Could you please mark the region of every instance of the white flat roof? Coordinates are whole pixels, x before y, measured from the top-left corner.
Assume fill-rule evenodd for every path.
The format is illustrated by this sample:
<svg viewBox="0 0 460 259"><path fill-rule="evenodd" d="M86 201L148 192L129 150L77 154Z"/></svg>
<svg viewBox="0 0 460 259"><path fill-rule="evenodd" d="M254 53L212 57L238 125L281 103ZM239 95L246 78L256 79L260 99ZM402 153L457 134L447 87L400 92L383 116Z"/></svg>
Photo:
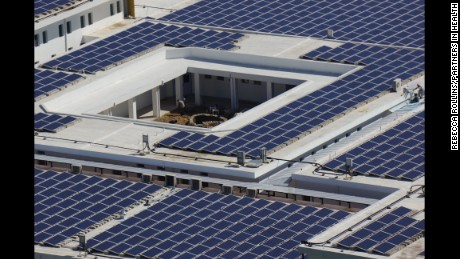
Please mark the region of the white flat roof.
<svg viewBox="0 0 460 259"><path fill-rule="evenodd" d="M194 48L174 49L162 48L106 71L99 72L94 76L87 75L88 80L82 80L77 87L71 89L49 101L44 100L39 102L47 111L74 114L92 113L96 114L102 111L161 85L164 82L170 81L188 72L207 73L211 71L216 75L231 76L238 78L252 79L256 77L260 80L265 80L295 84L307 81L317 84L329 83L338 76L354 69L356 66L340 64L330 64L326 62L315 62L307 60L267 57L258 55L244 54ZM267 66L267 64L278 64L275 66Z"/></svg>
<svg viewBox="0 0 460 259"><path fill-rule="evenodd" d="M336 47L342 43L312 39L307 37L288 37L257 34L247 34L235 44L240 47L235 51L227 52L194 48L184 48L178 49L160 46L156 50L105 71L100 71L66 90L36 102L36 111L41 106L50 112L79 115L84 115L83 121L57 133L40 133L40 135L120 146L136 150L142 148L140 140L143 133L148 133L152 145L181 130L212 133L218 136L223 136L309 93L321 88L346 75L362 68L358 66L298 59L299 56L321 45ZM258 77L267 80L285 80L300 83L297 87L275 97L212 129L206 129L98 115L92 116L113 106L152 89L187 72L211 73L222 76L244 78ZM172 154L168 156L153 154L140 157L130 151L122 149L107 148L97 145L83 144L60 140L46 139L36 137L36 149L65 152L102 158L118 159L129 161L134 159L140 163L156 165L174 165L171 167L255 179L285 167L289 163L276 160L257 168L243 167L236 168L225 166L229 162L235 162L237 158L162 148L157 148L158 152ZM404 101L403 97L396 93L389 93L369 103L289 145L274 152L269 156L284 159L294 159L344 133L398 105ZM385 179L370 179L366 177L354 177L352 182L403 188L407 183L398 183ZM221 160L223 162L213 162L206 160L195 161L189 158L182 158L175 155ZM304 169L292 178L300 178L309 171ZM272 44L261 44L265 40L272 41Z"/></svg>
<svg viewBox="0 0 460 259"><path fill-rule="evenodd" d="M40 112L42 106L47 111L55 113L72 114L82 119L78 123L56 133L40 133L35 138L35 150L47 151L46 155L35 154L36 159L157 175L173 175L185 179L199 179L214 183L303 195L370 205L311 239L310 242L332 242L321 246L301 246L300 250L307 251L309 257L334 258L335 254L343 258L415 258L424 248L424 237L388 257L349 250L338 249L332 246L346 234L349 228L360 228L369 216L386 211L390 203L392 208L402 206L421 212L414 217L419 220L424 219L424 196L421 192L405 197L413 185L424 185L425 177L413 182L363 176L355 176L350 179L312 174L313 166L273 159L257 168L229 166L229 162L235 164L237 158L218 155L163 148L159 148L149 154L141 155L136 151L143 149L142 134L147 133L152 145L184 129L205 134L211 133L221 137L309 93L321 88L363 67L329 62L302 60L298 57L323 45L335 48L344 43L334 40L324 40L298 36L283 36L252 32L243 32L246 36L234 44L238 47L229 52L192 48L178 49L160 46L153 51L105 71L100 71L58 93L35 102L35 111ZM97 113L154 88L188 72L205 73L223 76L256 80L260 79L289 84L299 85L212 129L197 128L99 115ZM325 162L405 118L418 109L425 109L423 104L414 110L396 111L407 102L399 93L388 93L330 123L268 156L288 160L307 157L305 161ZM200 0L136 0L136 18L126 20L91 33L90 36L105 37L131 26L135 26L144 17L158 18L195 3ZM296 186L291 183L291 179L319 185L327 181L336 185L337 189L350 186L385 195L378 198ZM209 173L225 177L230 176L243 180L232 180L203 176L192 175L112 164L113 161L151 165ZM359 132L308 157L311 151L383 115L387 116ZM82 6L35 23L36 30L85 8L91 8L104 0L95 0ZM37 253L77 256L77 252L63 248L59 249L35 246ZM423 83L424 77L420 77L409 84ZM257 182L253 181L270 175L265 181ZM175 23L150 20L167 24ZM57 157L60 154L71 158ZM388 116L388 111L395 112ZM286 169L288 164L294 165Z"/></svg>
<svg viewBox="0 0 460 259"><path fill-rule="evenodd" d="M94 156L128 161L135 160L141 163L156 165L168 164L175 168L187 169L252 179L260 177L284 165L288 162L274 161L256 168L244 167L235 168L226 166L228 162L236 162L236 158L217 155L162 148L157 148L156 152L168 153L172 156L152 154L140 157L134 151L114 148L106 148L102 146L77 143L66 140L58 140L50 138L36 137L35 142L36 148L41 150L69 152L80 155ZM45 136L91 142L114 146L120 146L137 150L142 149L141 135L148 132L151 144L156 143L178 131L173 129L170 124L148 123L141 121L126 119L119 120L84 117L81 122L75 124L64 130L54 133L40 133L40 136ZM275 152L269 156L284 159L293 159L300 156L308 150L315 147L339 134L353 128L371 118L380 114L403 101L397 93L390 93L378 99L353 111L318 130ZM252 120L256 120L265 114L258 114L258 109L264 109L277 99L273 99L247 112L249 118L252 111ZM235 120L234 124L231 120L227 122L226 129L236 129L244 125L241 121ZM188 156L192 157L217 159L223 162L215 162L203 160L195 161L191 158L182 158L174 155ZM242 117L243 122L247 123L247 118ZM362 182L369 183L367 179L363 178ZM221 127L217 131L221 131L225 128ZM278 102L278 106L284 104ZM280 95L279 99L284 98Z"/></svg>

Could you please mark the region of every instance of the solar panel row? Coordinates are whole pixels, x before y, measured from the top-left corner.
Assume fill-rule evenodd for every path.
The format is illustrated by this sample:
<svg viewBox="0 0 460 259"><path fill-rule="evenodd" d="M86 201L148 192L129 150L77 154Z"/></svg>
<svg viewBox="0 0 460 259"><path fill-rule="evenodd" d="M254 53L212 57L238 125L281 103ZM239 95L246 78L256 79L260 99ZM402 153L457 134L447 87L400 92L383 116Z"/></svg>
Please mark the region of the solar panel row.
<svg viewBox="0 0 460 259"><path fill-rule="evenodd" d="M59 131L72 125L78 121L79 120L75 117L71 116L65 116L54 114L49 114L39 112L39 113L35 114L34 117L34 129L38 131L54 132L52 133L54 133Z"/></svg>
<svg viewBox="0 0 460 259"><path fill-rule="evenodd" d="M89 73L94 73L133 58L153 49L157 46L161 44L177 47L200 47L214 49L230 50L235 48L234 42L244 35L239 33L220 32L213 30L195 29L173 25L165 25L160 23L154 24L150 22L144 22L140 24L70 53L43 64L43 67L82 72Z"/></svg>
<svg viewBox="0 0 460 259"><path fill-rule="evenodd" d="M297 0L273 1L269 0L253 1L227 0L203 0L160 18L160 20L236 29L280 34L309 36L323 38L327 36L326 30L331 28L334 32L334 38L341 40L415 47L424 47L424 2L416 0L372 0L368 1L360 0L334 1L310 0Z"/></svg>
<svg viewBox="0 0 460 259"><path fill-rule="evenodd" d="M66 73L59 71L53 71L47 70L35 69L34 90L34 95L35 101L43 97L48 96L53 93L71 84L73 84L83 78L85 78L80 75L71 73Z"/></svg>
<svg viewBox="0 0 460 259"><path fill-rule="evenodd" d="M158 146L227 155L235 155L237 151L242 151L253 157L259 156L261 147L265 147L268 151L275 150L284 146L312 131L321 124L325 123L355 107L359 104L389 90L395 78L400 78L404 80L424 70L424 51L346 43L339 47L337 53L342 55L341 60L359 61L366 64L363 68L352 74L346 76L323 88L298 99L250 124L243 127L226 136L219 138L213 135L192 134L185 132L180 132L159 142ZM321 48L328 53L336 49Z"/></svg>
<svg viewBox="0 0 460 259"><path fill-rule="evenodd" d="M340 246L351 249L355 249L367 252L373 252L385 255L389 255L399 246L409 243L421 235L422 235L425 229L424 224L424 220L419 221L407 215L411 214L411 210L405 207L398 207L392 211L351 234L338 242Z"/></svg>
<svg viewBox="0 0 460 259"><path fill-rule="evenodd" d="M59 8L67 4L74 2L74 0L34 0L34 14L37 15L47 12L51 11L51 10Z"/></svg>
<svg viewBox="0 0 460 259"><path fill-rule="evenodd" d="M160 189L158 185L150 185L142 183L133 183L126 181L121 181L93 176L76 175L64 172L60 173L52 171L45 171L35 168L34 187L35 194L34 213L35 223L34 232L35 234L34 239L35 243L39 243L56 246L69 238L116 213L128 207Z"/></svg>
<svg viewBox="0 0 460 259"><path fill-rule="evenodd" d="M129 219L88 240L87 246L93 250L134 257L139 256L150 258L156 256L160 258L244 258L249 257L254 258L262 256L266 258L297 258L301 255L295 250L300 241L308 239L320 233L348 216L348 212L279 202L275 202L231 195L225 195L200 191L181 190L175 194L150 207Z"/></svg>
<svg viewBox="0 0 460 259"><path fill-rule="evenodd" d="M346 158L352 158L354 166L353 171L361 174L409 180L415 180L423 176L425 172L425 164L424 131L425 113L421 112L375 137L329 162L324 165L325 168L336 170L345 170L344 166Z"/></svg>

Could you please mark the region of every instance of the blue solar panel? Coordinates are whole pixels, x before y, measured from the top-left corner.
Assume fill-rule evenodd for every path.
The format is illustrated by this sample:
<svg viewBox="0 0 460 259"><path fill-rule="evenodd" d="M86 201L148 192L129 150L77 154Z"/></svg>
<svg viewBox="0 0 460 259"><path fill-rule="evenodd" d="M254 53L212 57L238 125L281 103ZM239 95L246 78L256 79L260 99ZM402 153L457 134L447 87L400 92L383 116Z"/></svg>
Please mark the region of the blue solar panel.
<svg viewBox="0 0 460 259"><path fill-rule="evenodd" d="M73 124L77 121L77 118L70 116L65 116L54 114L37 113L34 117L35 119L34 125L35 130L39 131L56 132L68 127Z"/></svg>
<svg viewBox="0 0 460 259"><path fill-rule="evenodd" d="M406 239L410 239L422 233L422 230L419 229L414 227L409 227L400 232L400 234L406 237L408 238Z"/></svg>
<svg viewBox="0 0 460 259"><path fill-rule="evenodd" d="M69 85L74 84L84 77L80 75L76 74L66 73L58 71L43 70L41 69L35 69L34 90L35 95L35 100L40 99L53 93L58 91L64 87L66 87ZM34 119L37 120L37 118Z"/></svg>
<svg viewBox="0 0 460 259"><path fill-rule="evenodd" d="M57 68L63 70L75 71L93 73L110 67L126 59L141 55L146 51L151 50L159 44L166 43L175 46L191 46L230 50L236 47L231 42L242 36L242 34L232 33L216 33L213 37L217 40L211 40L217 45L207 44L211 37L200 33L199 37L194 34L186 35L178 29L178 25L160 26L149 22L144 22L129 29L89 45L69 54L60 57L42 65L46 68ZM190 33L197 33L204 30L198 28ZM195 36L192 40L188 38ZM77 55L72 53L82 53ZM183 38L187 40L180 40Z"/></svg>
<svg viewBox="0 0 460 259"><path fill-rule="evenodd" d="M412 218L404 216L412 210L405 207L399 207L394 210L386 213L384 216L354 232L337 243L344 247L370 252L374 252L387 255L390 255L392 250L397 247L406 242L410 242L414 236L421 234L422 230L418 229L418 231L414 226L417 224L423 224L423 221L418 221Z"/></svg>
<svg viewBox="0 0 460 259"><path fill-rule="evenodd" d="M387 242L379 245L374 248L373 251L383 254L387 254L387 252L396 247L396 245L388 242Z"/></svg>
<svg viewBox="0 0 460 259"><path fill-rule="evenodd" d="M353 245L353 244L357 243L360 239L357 238L352 236L350 236L344 239L337 243L340 245L344 247L352 247Z"/></svg>
<svg viewBox="0 0 460 259"><path fill-rule="evenodd" d="M200 25L215 26L236 29L241 29L264 32L317 37L326 38L326 29L334 28L334 38L349 41L366 41L370 43L391 44L415 47L424 47L424 26L414 22L424 20L424 3L402 0L363 4L345 4L341 1L325 4L319 0L302 1L292 0L284 1L282 5L267 2L247 1L242 2L237 0L223 1L216 2L211 0L204 0L160 18L162 20ZM413 12L399 12L405 8ZM315 57L315 53L311 53L311 58ZM379 15L375 15L377 7ZM392 31L391 29L396 27L399 29ZM323 52L329 50L324 48ZM396 33L408 31L400 34Z"/></svg>
<svg viewBox="0 0 460 259"><path fill-rule="evenodd" d="M377 242L369 239L367 239L355 245L356 248L360 250L366 251L369 250L369 249L377 244Z"/></svg>
<svg viewBox="0 0 460 259"><path fill-rule="evenodd" d="M336 169L342 166L345 162L343 157L353 157L353 162L355 165L355 171L361 174L369 173L373 175L384 176L398 179L415 180L424 175L424 149L418 150L409 156L405 153L410 151L415 145L424 143L424 139L417 139L412 129L420 125L424 125L424 112L421 112L392 128L351 150L344 155L337 158L325 164L326 168ZM374 148L373 153L367 152L370 148ZM413 158L417 163L406 161ZM412 141L410 145L405 145L404 142ZM375 143L379 143L378 147Z"/></svg>
<svg viewBox="0 0 460 259"><path fill-rule="evenodd" d="M64 241L67 237L63 235L59 234L58 234L56 235L55 235L50 238L46 239L45 244L54 245L56 245Z"/></svg>
<svg viewBox="0 0 460 259"><path fill-rule="evenodd" d="M407 56L423 56L423 51L413 50L402 51L398 49L358 44L348 43L326 52L336 56L341 55L349 59L354 55L359 56L361 60L368 65L364 68L306 96L302 97L242 128L228 135L206 143L200 140L195 141L189 139L192 143L187 142L186 149L229 155L237 151L246 151L248 156L257 157L260 153L259 149L264 146L269 151L279 146L283 147L284 144L305 132L310 131L317 126L359 103L363 102L387 90L391 87L389 82L398 74L392 75L392 71L396 71L406 64L403 60L409 60ZM422 175L421 168L415 171L403 173L396 170L391 172L379 166L383 161L388 162L388 157L376 158L368 164L360 156L363 152L352 150L355 154L356 169L365 170L356 172L401 179L416 179ZM381 61L388 57L391 64L394 59L399 59L400 64L389 65L387 73L380 72L380 66L374 65L377 60L366 57L379 52ZM371 148L385 156L384 152L393 147L390 145L398 142L390 139L388 143L381 143L380 145L364 143L362 148L364 152ZM398 146L391 151L397 154L412 152L419 156L424 149L413 151L406 146L402 147ZM177 147L174 143L182 139L174 136L165 139L159 143L160 146L169 147ZM333 165L332 169L337 168L342 165L344 161L334 161L329 166ZM418 72L423 71L423 63L413 64ZM413 135L413 140L422 139L419 135ZM409 163L404 166L410 168L413 164ZM398 53L397 57L391 57L394 53ZM423 118L416 123L422 123ZM318 50L318 55L323 54ZM387 82L386 86L381 82ZM185 131L180 134L187 134ZM361 159L363 163L358 163Z"/></svg>
<svg viewBox="0 0 460 259"><path fill-rule="evenodd" d="M76 1L72 0L34 0L34 12L35 16L42 14L51 13L54 9L55 11L62 10L63 5L68 5Z"/></svg>
<svg viewBox="0 0 460 259"><path fill-rule="evenodd" d="M274 249L269 252L270 256L277 258L278 258L283 254L287 252L286 250L279 247L278 247Z"/></svg>
<svg viewBox="0 0 460 259"><path fill-rule="evenodd" d="M35 209L43 213L35 214L35 220L36 226L35 233L37 242L43 242L47 244L55 246L72 236L98 222L102 221L110 215L123 209L120 202L116 205L114 203L120 201L120 198L113 196L92 195L88 193L82 192L77 193L76 191L85 191L96 188L97 191L109 189L111 184L118 183L114 186L125 187L133 185L139 186L139 184L133 184L126 181L119 181L81 175L73 175L69 173L59 173L51 171L46 171L36 175L36 179L48 178L41 182L41 186L48 186L39 194L35 194L35 198L40 197L49 197L45 199L36 199L36 205ZM125 198L122 200L125 207L129 206L138 201L130 198ZM95 184L90 188L81 182ZM133 191L122 191L125 196ZM141 192L143 197L147 197L147 193ZM148 188L153 185L141 184ZM92 197L98 197L97 199L91 201ZM42 226L51 225L49 229ZM107 185L105 186L98 186L99 183ZM96 203L101 200L101 203Z"/></svg>
<svg viewBox="0 0 460 259"><path fill-rule="evenodd" d="M281 231L271 226L279 225L277 219L270 217L281 212L287 215L295 213L303 208L307 209L302 215L311 213L317 209L292 204L288 205L280 202L272 202L231 195L225 196L217 193L211 194L202 191L194 192L187 190L182 190L158 203L167 206L162 210L154 205L122 223L131 226L132 231L121 229L114 230L117 226L107 230L105 233L113 233L116 235L122 232L130 236L136 235L136 239L130 240L129 245L136 248L125 252L133 256L143 255L148 257L161 252L163 256L167 253L166 249L178 251L182 254L199 255L204 258L216 256L226 258L231 255L243 253L253 249L250 254L257 254L271 250L272 246L264 245L257 245L264 242L274 235L278 235ZM284 221L286 225L279 236L285 240L292 240L284 243L283 253L293 251L299 240L293 239L297 233L293 231L285 230L298 222ZM96 249L109 240L113 245L110 251L117 253L124 249L112 251L118 245L123 242L128 243L127 238L114 237L110 234L102 238L97 236L87 242ZM318 233L327 228L319 228L312 231ZM183 215L179 213L192 208L193 210ZM331 210L332 214L324 213L326 219L328 214L333 215L335 211ZM151 227L147 230L141 231L135 228L142 229ZM254 210L247 211L248 207ZM176 208L180 210L177 215ZM286 212L280 211L282 207ZM167 214L165 210L171 210ZM329 220L337 221L331 218Z"/></svg>

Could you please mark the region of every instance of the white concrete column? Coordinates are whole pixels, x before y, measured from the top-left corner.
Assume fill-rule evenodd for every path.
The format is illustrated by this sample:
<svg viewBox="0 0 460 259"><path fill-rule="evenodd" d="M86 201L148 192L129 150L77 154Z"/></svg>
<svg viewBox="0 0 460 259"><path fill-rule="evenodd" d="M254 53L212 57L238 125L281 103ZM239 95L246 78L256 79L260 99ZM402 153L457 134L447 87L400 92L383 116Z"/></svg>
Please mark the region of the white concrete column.
<svg viewBox="0 0 460 259"><path fill-rule="evenodd" d="M179 77L175 79L175 88L176 100L180 100L183 99L183 80L182 76L179 76Z"/></svg>
<svg viewBox="0 0 460 259"><path fill-rule="evenodd" d="M135 97L134 97L128 100L128 106L129 118L137 119L137 105Z"/></svg>
<svg viewBox="0 0 460 259"><path fill-rule="evenodd" d="M238 110L238 95L237 91L236 82L235 78L231 77L230 78L230 85L231 103L231 109L234 111Z"/></svg>
<svg viewBox="0 0 460 259"><path fill-rule="evenodd" d="M194 76L194 84L193 82L194 87L195 101L195 105L201 105L201 101L200 84L199 75L198 73L194 73L193 78Z"/></svg>
<svg viewBox="0 0 460 259"><path fill-rule="evenodd" d="M156 118L160 117L160 87L155 87L157 88L152 89L152 103L153 113L153 117Z"/></svg>
<svg viewBox="0 0 460 259"><path fill-rule="evenodd" d="M272 82L268 81L266 83L266 90L267 96L267 100L271 99L273 97L272 86Z"/></svg>

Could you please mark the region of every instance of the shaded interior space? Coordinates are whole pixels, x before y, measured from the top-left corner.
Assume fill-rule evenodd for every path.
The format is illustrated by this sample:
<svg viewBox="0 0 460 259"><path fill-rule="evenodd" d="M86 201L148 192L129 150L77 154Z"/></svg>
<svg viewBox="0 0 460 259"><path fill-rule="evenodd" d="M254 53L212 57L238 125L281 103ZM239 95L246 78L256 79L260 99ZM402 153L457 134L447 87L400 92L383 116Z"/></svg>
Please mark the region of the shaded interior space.
<svg viewBox="0 0 460 259"><path fill-rule="evenodd" d="M182 112L178 107L176 98L171 97L161 100L161 106L160 117L154 117L152 110L147 107L144 110L145 113L139 116L139 119L144 119L148 121L155 121L175 124L204 127L209 128L216 126L223 122L232 118L242 112L244 112L260 104L255 102L245 101L240 101L238 111L234 111L230 108L231 102L229 99L209 96L201 96L201 105L197 105L194 101L194 95L185 95L185 108ZM205 126L198 120L192 120L193 116L224 118L219 120L221 122ZM215 122L218 120L213 120L211 121Z"/></svg>
<svg viewBox="0 0 460 259"><path fill-rule="evenodd" d="M264 102L295 87L295 85L291 85L240 78L226 77L207 74L187 73L172 80L112 107L100 113L105 115L137 119L145 121L153 121L210 128L218 125L223 122L251 109Z"/></svg>

